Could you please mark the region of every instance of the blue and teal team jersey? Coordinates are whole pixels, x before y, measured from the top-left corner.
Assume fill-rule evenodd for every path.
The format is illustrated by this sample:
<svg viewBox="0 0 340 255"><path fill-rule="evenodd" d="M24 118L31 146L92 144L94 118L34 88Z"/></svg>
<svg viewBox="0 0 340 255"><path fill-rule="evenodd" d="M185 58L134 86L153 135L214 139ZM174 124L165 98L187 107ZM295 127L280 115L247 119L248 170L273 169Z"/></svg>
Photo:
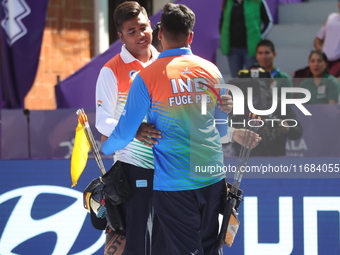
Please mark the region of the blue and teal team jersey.
<svg viewBox="0 0 340 255"><path fill-rule="evenodd" d="M192 54L190 49L186 48L167 50L161 53L158 60L140 72L134 80L130 90L125 108L117 126L107 141L103 143L102 149L105 154L109 154L126 146L134 137L143 118L147 114L148 123L154 124L156 129L162 131L162 138L158 140L158 144L153 149L155 163L154 190L172 191L198 189L216 183L225 177L223 170L223 155L220 137L227 134L227 122L228 116L217 107L219 95L225 94L225 90L213 87L223 82L222 76L216 66L210 62Z"/></svg>

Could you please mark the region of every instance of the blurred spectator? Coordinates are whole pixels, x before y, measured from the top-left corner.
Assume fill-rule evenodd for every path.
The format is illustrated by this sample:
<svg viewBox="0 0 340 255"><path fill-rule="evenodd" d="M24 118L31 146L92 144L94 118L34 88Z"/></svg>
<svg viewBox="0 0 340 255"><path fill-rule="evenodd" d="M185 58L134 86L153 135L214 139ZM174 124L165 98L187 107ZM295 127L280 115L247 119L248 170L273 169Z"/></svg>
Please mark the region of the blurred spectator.
<svg viewBox="0 0 340 255"><path fill-rule="evenodd" d="M280 100L281 96L281 88L284 87L293 87L293 85L289 75L282 71L278 68L274 66L274 60L276 56L275 47L271 40L264 39L266 40L262 40L257 44L256 51L256 59L259 65L265 70L270 73L271 77L275 80L270 84L270 88L277 87L278 91L278 97ZM287 97L291 98L293 94L288 94Z"/></svg>
<svg viewBox="0 0 340 255"><path fill-rule="evenodd" d="M224 0L223 2L222 13L220 23L220 41L222 53L227 56L232 77L236 78L239 70L246 68L248 68L256 62L255 56L256 46L258 42L266 36L272 25L273 21L268 7L265 0Z"/></svg>
<svg viewBox="0 0 340 255"><path fill-rule="evenodd" d="M309 56L309 68L311 72L311 77L303 81L300 85L300 87L308 89L311 93L311 98L307 104L335 104L338 102L340 87L339 81L333 76L329 74L328 68L327 66L328 62L326 54L324 52L317 50L312 50Z"/></svg>
<svg viewBox="0 0 340 255"><path fill-rule="evenodd" d="M281 105L279 102L276 109L271 115L261 116L263 125L259 128L258 133L262 138L262 139L258 146L251 151L251 156L286 156L286 143L287 139L294 140L300 139L303 131L295 113L289 104L286 107L286 115L281 115ZM254 76L256 65L253 65L249 71L245 70L239 71L239 79L230 80L228 83L237 86L242 90L243 94L248 96L246 92L248 87L253 87L253 105L256 110L266 110L271 108L272 104L272 96L270 84L272 84L274 79L270 77L270 73L264 70L260 67L258 67L258 77ZM245 106L245 115L234 115L232 118L233 127L237 128L245 126L241 123L247 123L249 114L249 110L247 106ZM241 147L235 143L232 145L235 153L237 156L239 154Z"/></svg>
<svg viewBox="0 0 340 255"><path fill-rule="evenodd" d="M338 0L338 5L339 13L331 13L328 17L324 25L320 29L314 41L314 46L316 50L322 51L326 54L328 61L329 73L334 76L340 78L340 17L340 0ZM294 86L298 86L304 79L309 77L312 75L309 66L295 71L293 80Z"/></svg>
<svg viewBox="0 0 340 255"><path fill-rule="evenodd" d="M327 55L328 61L329 73L334 76L340 78L340 12L340 0L338 0L338 6L339 12L335 13L331 13L328 17L325 23L321 28L317 34L316 38L314 40L314 46L316 50L322 51Z"/></svg>

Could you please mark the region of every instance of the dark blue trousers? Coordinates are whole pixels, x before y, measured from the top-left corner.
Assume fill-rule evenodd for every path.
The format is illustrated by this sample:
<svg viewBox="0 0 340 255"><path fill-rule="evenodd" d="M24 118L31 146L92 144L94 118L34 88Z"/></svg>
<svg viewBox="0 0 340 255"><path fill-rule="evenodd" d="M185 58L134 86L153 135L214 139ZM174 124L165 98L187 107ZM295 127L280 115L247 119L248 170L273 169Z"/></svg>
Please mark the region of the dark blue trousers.
<svg viewBox="0 0 340 255"><path fill-rule="evenodd" d="M150 203L153 192L153 176L154 172L153 169L146 169L125 163L120 164L123 168L125 176L126 176L132 190L131 194L128 198L122 205L124 215L126 224L126 243L123 255L144 255L147 249L146 244L147 222L150 211Z"/></svg>
<svg viewBox="0 0 340 255"><path fill-rule="evenodd" d="M155 190L153 196L153 203L155 212L160 222L161 227L165 237L167 253L170 255L219 255L218 249L215 246L218 233L219 223L218 219L222 192L225 185L223 181L217 183L200 189L181 191L159 191Z"/></svg>

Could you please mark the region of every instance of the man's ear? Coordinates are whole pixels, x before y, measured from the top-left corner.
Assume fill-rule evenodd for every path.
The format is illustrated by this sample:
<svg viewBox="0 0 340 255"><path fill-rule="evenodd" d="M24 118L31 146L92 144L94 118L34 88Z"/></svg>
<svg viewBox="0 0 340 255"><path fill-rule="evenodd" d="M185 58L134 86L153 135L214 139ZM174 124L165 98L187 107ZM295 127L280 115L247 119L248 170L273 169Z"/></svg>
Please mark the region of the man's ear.
<svg viewBox="0 0 340 255"><path fill-rule="evenodd" d="M191 33L190 31L188 42L190 44L193 42L194 34L193 30Z"/></svg>
<svg viewBox="0 0 340 255"><path fill-rule="evenodd" d="M161 26L159 29L158 35L158 39L161 40L163 36L163 30Z"/></svg>
<svg viewBox="0 0 340 255"><path fill-rule="evenodd" d="M121 32L117 32L117 33L119 37L121 42L124 43L123 38L123 34Z"/></svg>

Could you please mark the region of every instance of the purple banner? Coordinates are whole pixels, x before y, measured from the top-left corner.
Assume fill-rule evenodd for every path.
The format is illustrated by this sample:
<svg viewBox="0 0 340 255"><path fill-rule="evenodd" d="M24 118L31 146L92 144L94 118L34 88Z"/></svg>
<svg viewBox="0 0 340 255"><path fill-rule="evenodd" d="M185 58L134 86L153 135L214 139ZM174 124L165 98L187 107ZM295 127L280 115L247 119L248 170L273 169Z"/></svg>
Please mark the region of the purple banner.
<svg viewBox="0 0 340 255"><path fill-rule="evenodd" d="M31 111L29 115L24 115L23 110L2 110L2 131L1 135L2 139L2 159L24 159L28 158L39 159L62 158L69 159L72 151L77 120L76 109L63 109L65 110L47 111ZM286 155L292 157L340 157L340 136L337 135L340 122L340 105L310 105L305 107L312 113L312 116L305 116L298 108L294 109L297 115L297 121L300 122L303 128L303 135L301 139L294 141L288 140L286 146ZM91 128L99 148L101 148L100 141L100 133L94 128L95 112L92 108L85 111L88 116ZM111 158L111 156L107 156L101 155L105 158ZM226 150L224 155L229 156ZM89 157L94 157L91 152Z"/></svg>
<svg viewBox="0 0 340 255"><path fill-rule="evenodd" d="M2 90L2 100L7 108L22 108L24 104L24 98L30 89L35 79L39 58L43 33L44 29L47 10L48 0L37 1L33 0L2 0L0 8L0 53L0 87Z"/></svg>

